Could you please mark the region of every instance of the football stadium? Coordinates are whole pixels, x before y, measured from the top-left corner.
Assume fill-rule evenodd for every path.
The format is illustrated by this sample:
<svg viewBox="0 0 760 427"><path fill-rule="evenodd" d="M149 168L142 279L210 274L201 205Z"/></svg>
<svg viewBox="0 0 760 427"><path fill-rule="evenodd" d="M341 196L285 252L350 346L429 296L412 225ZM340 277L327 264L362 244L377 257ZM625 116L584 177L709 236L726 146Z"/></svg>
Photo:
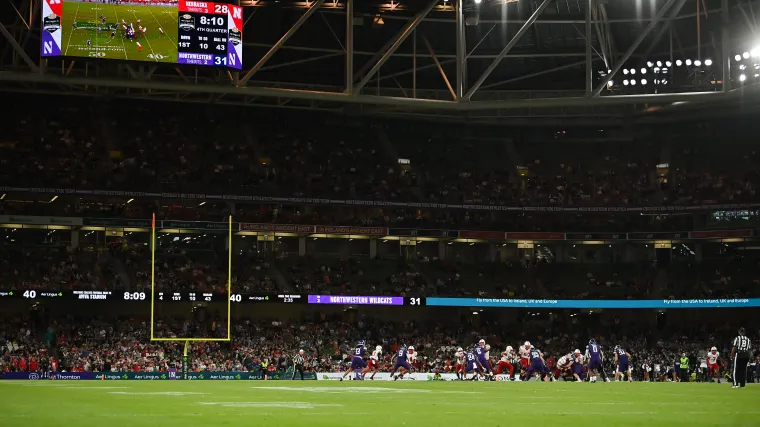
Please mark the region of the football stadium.
<svg viewBox="0 0 760 427"><path fill-rule="evenodd" d="M64 56L74 56L107 59L117 59L133 61L168 62L177 62L177 4L141 2L93 2L74 0L64 0L63 4L62 29L62 52Z"/></svg>
<svg viewBox="0 0 760 427"><path fill-rule="evenodd" d="M140 424L255 426L538 425L760 426L760 159L755 139L760 109L760 43L756 0L252 0L205 2L9 0L0 7L0 97L12 107L0 119L0 425L124 427Z"/></svg>

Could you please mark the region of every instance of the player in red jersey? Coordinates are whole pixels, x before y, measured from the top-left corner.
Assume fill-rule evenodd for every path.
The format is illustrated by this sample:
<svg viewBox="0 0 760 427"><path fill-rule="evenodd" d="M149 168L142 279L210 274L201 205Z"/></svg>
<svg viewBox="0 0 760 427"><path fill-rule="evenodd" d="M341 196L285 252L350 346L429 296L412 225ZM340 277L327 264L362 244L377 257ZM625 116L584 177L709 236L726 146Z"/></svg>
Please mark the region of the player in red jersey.
<svg viewBox="0 0 760 427"><path fill-rule="evenodd" d="M710 376L717 378L717 382L720 383L720 369L718 361L719 357L719 353L716 347L713 346L707 355L706 359L709 371Z"/></svg>
<svg viewBox="0 0 760 427"><path fill-rule="evenodd" d="M530 351L532 347L530 341L525 341L524 345L520 346L518 350L520 356L521 376L524 376L530 366Z"/></svg>
<svg viewBox="0 0 760 427"><path fill-rule="evenodd" d="M372 370L372 373L369 379L373 380L376 373L379 372L380 364L379 358L381 357L382 351L382 347L378 344L372 353L367 363L367 367L363 370L361 375L363 379L367 373Z"/></svg>
<svg viewBox="0 0 760 427"><path fill-rule="evenodd" d="M510 362L514 355L514 351L511 346L507 346L504 352L502 352L500 361L498 362L497 367L495 371L495 375L500 375L505 369L509 369L509 380L513 380L514 374L514 366Z"/></svg>
<svg viewBox="0 0 760 427"><path fill-rule="evenodd" d="M455 368L455 372L459 380L464 380L465 374L465 359L466 355L462 347L458 347L458 348L455 354L455 361L456 359Z"/></svg>

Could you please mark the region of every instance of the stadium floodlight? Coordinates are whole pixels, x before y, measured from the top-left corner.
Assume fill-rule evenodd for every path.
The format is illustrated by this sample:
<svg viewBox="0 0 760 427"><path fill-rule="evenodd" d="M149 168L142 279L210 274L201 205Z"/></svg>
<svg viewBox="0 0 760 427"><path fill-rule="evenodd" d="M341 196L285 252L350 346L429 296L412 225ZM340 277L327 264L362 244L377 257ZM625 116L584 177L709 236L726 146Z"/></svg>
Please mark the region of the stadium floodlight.
<svg viewBox="0 0 760 427"><path fill-rule="evenodd" d="M739 76L739 80L742 82L744 82L746 79L746 75L742 74Z"/></svg>
<svg viewBox="0 0 760 427"><path fill-rule="evenodd" d="M740 70L745 70L747 68L745 64L741 64L739 67Z"/></svg>
<svg viewBox="0 0 760 427"><path fill-rule="evenodd" d="M474 0L475 5L476 4L479 4L483 1L481 0Z"/></svg>
<svg viewBox="0 0 760 427"><path fill-rule="evenodd" d="M660 72L660 68L656 67L654 69L654 73L656 74Z"/></svg>
<svg viewBox="0 0 760 427"><path fill-rule="evenodd" d="M700 67L702 64L703 63L699 60L695 60L694 63L695 66Z"/></svg>
<svg viewBox="0 0 760 427"><path fill-rule="evenodd" d="M636 85L636 80L634 79L633 78L630 82L631 85L634 86Z"/></svg>
<svg viewBox="0 0 760 427"><path fill-rule="evenodd" d="M654 82L654 84L660 84L660 80L659 79L655 79Z"/></svg>
<svg viewBox="0 0 760 427"><path fill-rule="evenodd" d="M647 84L647 80L646 79L642 79L641 82L642 85L646 85Z"/></svg>
<svg viewBox="0 0 760 427"><path fill-rule="evenodd" d="M647 62L647 66L651 68L654 65L653 62L649 61Z"/></svg>
<svg viewBox="0 0 760 427"><path fill-rule="evenodd" d="M661 81L661 82L663 85L668 83L669 82L665 79L664 79L662 80Z"/></svg>
<svg viewBox="0 0 760 427"><path fill-rule="evenodd" d="M623 73L626 75L630 74L629 73L629 70L627 69L623 69Z"/></svg>
<svg viewBox="0 0 760 427"><path fill-rule="evenodd" d="M665 63L667 67L671 67L672 66L672 62L668 60L668 61L665 62Z"/></svg>
<svg viewBox="0 0 760 427"><path fill-rule="evenodd" d="M630 73L631 75L635 75L636 74L636 70L634 69L630 69Z"/></svg>
<svg viewBox="0 0 760 427"><path fill-rule="evenodd" d="M755 74L754 77L756 78L760 77L760 74Z"/></svg>
<svg viewBox="0 0 760 427"><path fill-rule="evenodd" d="M676 59L676 66L679 66L680 67L683 63L679 58L677 61Z"/></svg>
<svg viewBox="0 0 760 427"><path fill-rule="evenodd" d="M661 61L657 61L656 64L659 68L660 67L662 66L662 62Z"/></svg>
<svg viewBox="0 0 760 427"><path fill-rule="evenodd" d="M690 59L686 59L685 61L685 65L687 66L691 66L692 65L692 61Z"/></svg>
<svg viewBox="0 0 760 427"><path fill-rule="evenodd" d="M706 67L707 66L711 66L712 64L712 60L710 59L706 59L704 63Z"/></svg>
<svg viewBox="0 0 760 427"><path fill-rule="evenodd" d="M640 70L642 75L647 73L647 69L645 68L643 68Z"/></svg>
<svg viewBox="0 0 760 427"><path fill-rule="evenodd" d="M750 55L753 57L757 57L760 56L760 48L756 47L750 51Z"/></svg>
<svg viewBox="0 0 760 427"><path fill-rule="evenodd" d="M750 53L748 52L744 52L742 55L742 56L744 59L748 59L750 57Z"/></svg>
<svg viewBox="0 0 760 427"><path fill-rule="evenodd" d="M736 56L735 54L735 59L737 62L741 61L742 58L741 55L737 54Z"/></svg>
<svg viewBox="0 0 760 427"><path fill-rule="evenodd" d="M610 88L614 85L614 81L612 80L611 79L608 83L608 87Z"/></svg>

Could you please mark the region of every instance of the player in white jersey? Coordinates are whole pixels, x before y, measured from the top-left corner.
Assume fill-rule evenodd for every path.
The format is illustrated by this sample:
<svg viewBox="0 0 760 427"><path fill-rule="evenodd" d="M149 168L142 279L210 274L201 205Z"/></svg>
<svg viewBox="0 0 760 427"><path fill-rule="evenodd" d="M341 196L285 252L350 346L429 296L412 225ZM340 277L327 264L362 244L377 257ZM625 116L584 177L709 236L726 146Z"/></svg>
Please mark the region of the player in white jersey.
<svg viewBox="0 0 760 427"><path fill-rule="evenodd" d="M582 382L579 375L582 373L582 356L580 350L576 349L573 353L569 353L559 358L556 365L556 376L559 377L563 371L571 372L576 379L576 382Z"/></svg>
<svg viewBox="0 0 760 427"><path fill-rule="evenodd" d="M466 356L464 351L462 347L458 347L458 348L455 354L455 372L459 380L464 380L465 374L465 360Z"/></svg>
<svg viewBox="0 0 760 427"><path fill-rule="evenodd" d="M363 370L361 374L363 379L368 372L372 369L372 373L369 380L373 380L376 373L379 372L380 364L380 360L379 360L382 355L382 346L377 345L371 354L370 358L367 364L367 367Z"/></svg>
<svg viewBox="0 0 760 427"><path fill-rule="evenodd" d="M714 377L717 378L717 382L720 383L720 373L718 360L719 358L719 353L716 347L712 347L708 353L706 357L707 364L709 369L709 373L710 377Z"/></svg>
<svg viewBox="0 0 760 427"><path fill-rule="evenodd" d="M494 373L496 375L500 375L505 369L509 369L509 380L513 380L514 374L514 367L511 362L511 361L514 356L514 351L511 346L507 346L504 352L501 353L501 358Z"/></svg>
<svg viewBox="0 0 760 427"><path fill-rule="evenodd" d="M518 348L518 351L520 358L521 377L524 377L527 370L530 366L530 351L532 347L529 341L525 341L523 345Z"/></svg>

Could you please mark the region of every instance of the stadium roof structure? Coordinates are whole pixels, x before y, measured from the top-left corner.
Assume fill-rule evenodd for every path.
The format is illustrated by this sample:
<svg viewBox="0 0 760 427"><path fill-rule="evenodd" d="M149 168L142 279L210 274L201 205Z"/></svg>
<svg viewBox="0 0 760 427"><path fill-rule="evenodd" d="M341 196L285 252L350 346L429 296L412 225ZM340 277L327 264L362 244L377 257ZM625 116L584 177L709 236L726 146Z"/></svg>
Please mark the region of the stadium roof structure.
<svg viewBox="0 0 760 427"><path fill-rule="evenodd" d="M12 0L0 7L0 32L9 43L0 52L0 90L79 95L101 95L185 102L332 111L357 114L461 120L473 123L540 124L550 121L575 123L621 122L653 112L713 105L745 105L754 103L757 83L740 81L731 68L734 54L752 49L759 29L754 12L760 13L760 1L745 0L240 0L244 10L244 68L242 72L177 65L76 58L40 58L40 1ZM644 67L651 60L673 61L681 59L709 61L712 66L687 69L679 84L625 87L621 83L624 73Z"/></svg>

